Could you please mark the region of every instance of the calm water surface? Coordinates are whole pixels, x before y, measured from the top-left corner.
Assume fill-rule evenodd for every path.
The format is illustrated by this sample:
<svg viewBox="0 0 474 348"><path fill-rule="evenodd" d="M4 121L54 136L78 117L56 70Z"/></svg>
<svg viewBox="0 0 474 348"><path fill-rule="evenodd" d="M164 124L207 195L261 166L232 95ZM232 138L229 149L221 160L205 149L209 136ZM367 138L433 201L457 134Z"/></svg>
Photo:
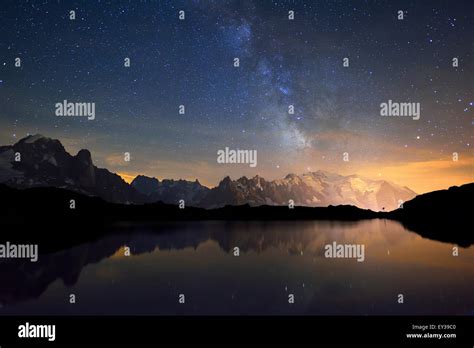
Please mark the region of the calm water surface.
<svg viewBox="0 0 474 348"><path fill-rule="evenodd" d="M385 220L369 220L358 222L195 222L163 224L152 228L133 226L125 231L121 230L98 241L84 244L63 251L40 255L39 262L0 260L0 315L24 314L29 315L57 314L74 315L173 315L177 314L248 315L292 314L299 315L368 315L435 314L474 315L474 248L459 248L459 256L453 257L453 245L425 239L407 230L397 222ZM329 259L324 257L324 246L333 242L365 245L365 262L358 262L354 259ZM69 294L76 294L76 304L69 304ZM178 294L185 294L185 304L178 304ZM125 246L131 247L132 256L124 256ZM295 304L288 304L288 294L294 294ZM397 303L397 294L403 294L405 303ZM234 256L233 247L240 247L240 256Z"/></svg>

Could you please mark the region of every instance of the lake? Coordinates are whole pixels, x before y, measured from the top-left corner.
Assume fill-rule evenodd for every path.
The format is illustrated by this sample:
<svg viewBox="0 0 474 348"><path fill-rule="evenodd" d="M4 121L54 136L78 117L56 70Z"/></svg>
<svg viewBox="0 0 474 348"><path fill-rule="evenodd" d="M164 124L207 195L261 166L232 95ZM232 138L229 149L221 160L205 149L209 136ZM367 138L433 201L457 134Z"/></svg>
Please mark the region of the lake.
<svg viewBox="0 0 474 348"><path fill-rule="evenodd" d="M119 228L99 240L46 254L40 254L37 263L26 260L0 260L0 315L435 315L474 315L474 248L459 248L459 256L453 256L453 245L423 238L394 221L375 219L356 222L315 221L258 222L227 222L217 221L164 223L151 227L132 225ZM354 258L325 258L325 244L339 243L364 245L364 262L359 262ZM75 303L70 303L70 294L75 294ZM239 248L240 256L235 256L235 247ZM399 303L399 295L403 295L403 303ZM129 247L131 256L125 255ZM291 296L295 303L288 303Z"/></svg>

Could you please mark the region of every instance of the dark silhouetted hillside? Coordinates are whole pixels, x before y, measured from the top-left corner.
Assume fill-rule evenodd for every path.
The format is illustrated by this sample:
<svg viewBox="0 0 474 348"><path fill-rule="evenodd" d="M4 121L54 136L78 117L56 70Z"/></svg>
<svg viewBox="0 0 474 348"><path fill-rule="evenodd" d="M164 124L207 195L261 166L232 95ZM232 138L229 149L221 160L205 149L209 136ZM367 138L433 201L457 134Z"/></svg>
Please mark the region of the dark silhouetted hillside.
<svg viewBox="0 0 474 348"><path fill-rule="evenodd" d="M408 229L420 232L423 236L438 240L449 242L454 242L466 246L472 244L474 239L474 225L472 217L474 213L474 183L470 183L458 187L454 186L446 190L435 191L420 195L409 201L404 203L403 208L395 211L384 214L388 217L402 222Z"/></svg>
<svg viewBox="0 0 474 348"><path fill-rule="evenodd" d="M295 207L291 209L287 206L261 206L253 207L249 205L231 206L208 210L203 208L187 207L180 209L178 205L165 204L160 202L151 204L135 205L109 203L97 197L92 197L68 190L56 188L42 188L16 189L0 184L0 216L2 228L2 238L11 233L15 237L16 225L29 225L29 235L43 235L45 226L50 230L60 231L61 237L73 238L95 238L105 230L101 227L124 222L141 223L150 223L164 221L221 220L329 220L352 221L375 218L386 218L400 221L409 229L429 238L455 243L464 246L472 244L474 240L474 231L471 218L472 206L470 199L474 196L474 183L439 191L433 192L418 196L411 201L405 203L403 208L389 213L370 211L347 205L323 207ZM75 209L71 209L71 200L74 200Z"/></svg>

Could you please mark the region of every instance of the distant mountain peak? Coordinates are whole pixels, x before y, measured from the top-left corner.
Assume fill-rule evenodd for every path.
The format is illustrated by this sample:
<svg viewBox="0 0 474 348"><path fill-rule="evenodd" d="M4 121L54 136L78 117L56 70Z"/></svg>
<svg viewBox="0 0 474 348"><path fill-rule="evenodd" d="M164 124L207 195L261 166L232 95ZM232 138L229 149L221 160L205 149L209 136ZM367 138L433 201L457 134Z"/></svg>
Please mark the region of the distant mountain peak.
<svg viewBox="0 0 474 348"><path fill-rule="evenodd" d="M36 151L40 151L52 153L63 153L67 152L59 140L46 137L40 134L36 134L34 135L29 135L21 139L16 143L12 146L19 149L20 151L32 148L36 148Z"/></svg>
<svg viewBox="0 0 474 348"><path fill-rule="evenodd" d="M75 157L69 154L59 140L46 137L40 134L27 136L11 146L0 147L0 158L4 158L0 163L0 181L10 186L19 188L38 187L55 187L64 188L93 196L98 196L110 202L123 203L144 203L147 199L137 192L117 175L105 169L98 168L93 165L92 158L90 151L85 149L80 150ZM16 152L21 153L21 161L16 162L12 154Z"/></svg>
<svg viewBox="0 0 474 348"><path fill-rule="evenodd" d="M232 178L231 180L230 176L225 176L221 181L219 184L219 186L222 184L227 184L232 182Z"/></svg>
<svg viewBox="0 0 474 348"><path fill-rule="evenodd" d="M19 142L29 143L33 143L39 140L52 140L49 138L47 138L40 134L36 134L32 135L29 135L24 138L20 139Z"/></svg>
<svg viewBox="0 0 474 348"><path fill-rule="evenodd" d="M92 156L89 150L86 149L82 149L77 153L76 158L83 163L88 165L92 165Z"/></svg>

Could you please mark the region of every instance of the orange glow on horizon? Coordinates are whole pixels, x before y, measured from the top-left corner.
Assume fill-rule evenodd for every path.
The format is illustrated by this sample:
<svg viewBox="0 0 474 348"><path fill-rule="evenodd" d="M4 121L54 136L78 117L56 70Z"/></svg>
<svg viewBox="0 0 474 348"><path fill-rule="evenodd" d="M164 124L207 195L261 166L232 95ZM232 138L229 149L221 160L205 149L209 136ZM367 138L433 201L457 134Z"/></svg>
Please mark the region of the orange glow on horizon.
<svg viewBox="0 0 474 348"><path fill-rule="evenodd" d="M372 179L384 179L401 186L406 186L419 194L448 188L452 186L459 186L469 183L474 182L474 157L460 160L456 162L451 160L435 160L414 162L403 164L390 164L378 167L368 167L358 171L359 174Z"/></svg>
<svg viewBox="0 0 474 348"><path fill-rule="evenodd" d="M135 178L135 177L140 174L135 174L123 173L117 172L116 174L120 176L123 180L130 184Z"/></svg>

